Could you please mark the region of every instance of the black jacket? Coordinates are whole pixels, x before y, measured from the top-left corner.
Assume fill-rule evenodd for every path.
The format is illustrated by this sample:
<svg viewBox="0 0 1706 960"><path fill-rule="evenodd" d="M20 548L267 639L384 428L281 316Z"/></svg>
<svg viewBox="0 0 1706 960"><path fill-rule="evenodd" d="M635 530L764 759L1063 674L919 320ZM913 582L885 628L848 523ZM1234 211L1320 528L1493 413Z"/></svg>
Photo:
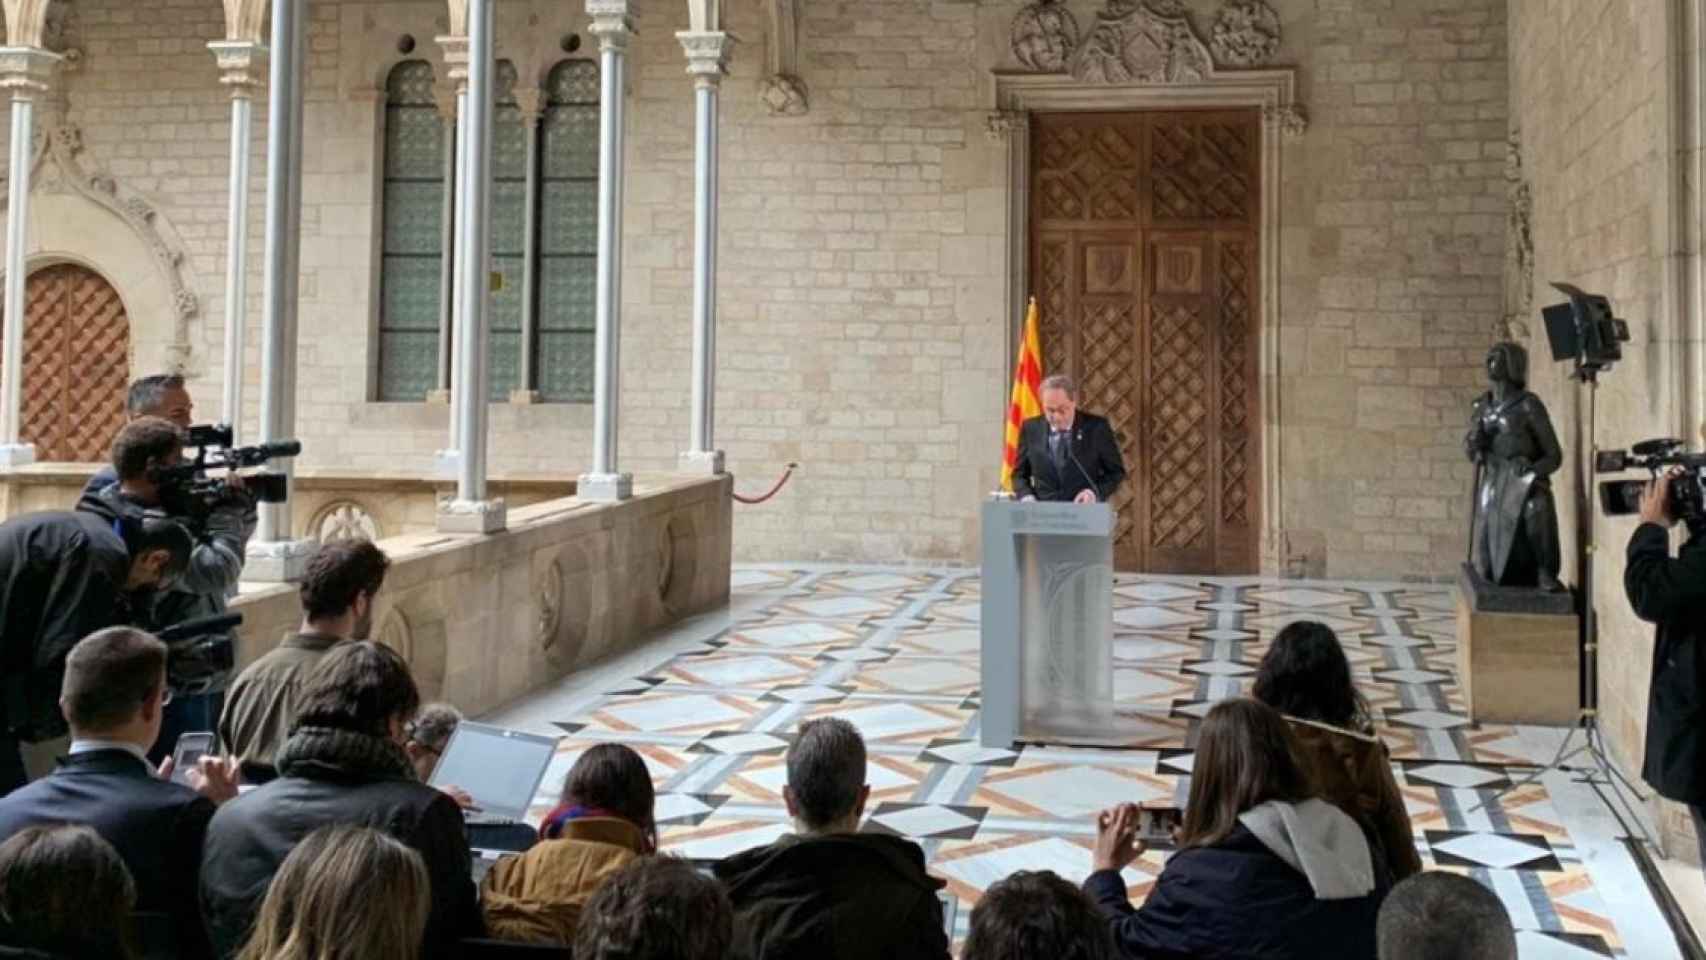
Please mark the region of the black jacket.
<svg viewBox="0 0 1706 960"><path fill-rule="evenodd" d="M300 727L278 755L281 777L223 805L210 822L203 853L201 903L217 954L228 958L240 950L271 880L290 850L315 828L336 824L365 825L380 829L421 853L431 881L431 906L422 955L429 958L458 956L457 940L480 934L481 920L471 873L471 855L461 811L453 799L415 779L404 752L390 741L326 728Z"/></svg>
<svg viewBox="0 0 1706 960"><path fill-rule="evenodd" d="M1308 879L1269 849L1241 824L1217 846L1185 849L1170 858L1141 909L1131 907L1123 880L1116 871L1100 871L1089 876L1084 887L1101 912L1111 918L1114 935L1124 956L1161 960L1375 960L1375 925L1380 898L1378 893L1357 899L1317 900Z"/></svg>
<svg viewBox="0 0 1706 960"><path fill-rule="evenodd" d="M1699 646L1706 637L1706 535L1691 536L1674 560L1669 555L1669 531L1657 524L1644 524L1636 529L1628 546L1624 582L1629 601L1638 617L1656 624L1642 777L1662 796L1675 801L1696 804L1706 803L1706 658Z"/></svg>
<svg viewBox="0 0 1706 960"><path fill-rule="evenodd" d="M937 892L944 884L926 873L922 848L900 837L876 834L841 834L818 837L786 837L774 844L743 852L715 864L714 873L727 887L735 912L733 960L946 960L949 946Z"/></svg>
<svg viewBox="0 0 1706 960"><path fill-rule="evenodd" d="M123 750L99 750L68 757L56 772L0 799L0 841L32 826L53 823L75 823L89 826L115 847L136 882L137 910L167 914L173 918L179 953L185 957L209 956L197 895L201 853L207 827L216 807L188 787L155 777L138 758Z"/></svg>
<svg viewBox="0 0 1706 960"><path fill-rule="evenodd" d="M22 740L41 741L63 735L68 729L58 707L65 659L72 647L90 632L129 621L129 605L123 590L129 577L130 557L122 536L108 520L85 513L46 512L21 515L0 525L0 667L6 726Z"/></svg>
<svg viewBox="0 0 1706 960"><path fill-rule="evenodd" d="M1067 451L1063 456L1064 470L1057 471L1049 447L1049 425L1045 417L1030 418L1021 425L1017 460L1012 477L1013 494L1017 497L1033 496L1042 501L1071 501L1084 489L1094 489L1098 501L1108 501L1127 474L1113 429L1105 418L1079 410L1066 439Z"/></svg>

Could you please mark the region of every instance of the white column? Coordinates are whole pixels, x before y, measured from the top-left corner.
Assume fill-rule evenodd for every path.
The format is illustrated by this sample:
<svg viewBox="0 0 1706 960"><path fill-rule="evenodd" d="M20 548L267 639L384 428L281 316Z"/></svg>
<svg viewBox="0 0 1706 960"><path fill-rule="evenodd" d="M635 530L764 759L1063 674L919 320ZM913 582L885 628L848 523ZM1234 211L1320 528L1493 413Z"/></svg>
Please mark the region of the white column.
<svg viewBox="0 0 1706 960"><path fill-rule="evenodd" d="M255 41L220 41L208 43L221 71L221 83L229 87L232 98L228 210L228 234L222 420L233 428L234 436L240 436L243 417L244 353L247 309L247 276L248 198L252 128L252 96L260 81L254 70L264 60L267 50Z"/></svg>
<svg viewBox="0 0 1706 960"><path fill-rule="evenodd" d="M629 0L587 0L587 10L594 20L590 31L600 40L601 84L598 250L596 300L594 449L591 471L578 479L577 496L588 501L618 501L632 496L632 476L617 472L622 221L624 192L626 63L636 4Z"/></svg>
<svg viewBox="0 0 1706 960"><path fill-rule="evenodd" d="M690 446L678 459L679 470L706 475L723 473L724 453L714 448L717 217L719 145L718 119L720 86L734 38L720 31L706 32L682 32L677 34L689 61L688 72L694 78L696 107L695 202L692 384Z"/></svg>
<svg viewBox="0 0 1706 960"><path fill-rule="evenodd" d="M265 443L294 439L299 271L304 50L306 43L306 0L273 0L268 129L260 441ZM314 544L291 539L291 511L289 503L262 505L256 538L250 544L245 579L273 582L299 580ZM287 474L294 474L294 462L288 459L281 464Z"/></svg>
<svg viewBox="0 0 1706 960"><path fill-rule="evenodd" d="M462 298L458 287L466 273L466 254L463 229L464 205L467 192L468 50L469 38L464 36L441 36L436 39L443 49L448 78L455 88L455 125L452 148L452 176L447 185L451 226L450 275L444 278L443 287L449 297L441 315L448 322L442 328L441 350L447 367L443 393L447 406L447 446L435 453L435 474L453 479L459 474L461 462L461 438L460 407L457 397L462 384L462 359L455 341L463 325Z"/></svg>
<svg viewBox="0 0 1706 960"><path fill-rule="evenodd" d="M0 467L30 464L36 459L34 446L23 442L21 412L25 313L26 259L35 103L38 95L46 92L53 72L61 57L38 47L4 47L0 49L0 88L10 89L12 100L12 118L7 208L7 229L3 313L3 367L0 372Z"/></svg>
<svg viewBox="0 0 1706 960"><path fill-rule="evenodd" d="M504 502L487 500L486 471L489 411L486 354L489 320L492 120L494 67L492 0L469 0L468 13L467 97L464 111L463 194L458 205L458 232L461 238L456 339L460 379L455 384L452 399L460 427L456 498L441 508L437 528L443 532L492 533L505 528Z"/></svg>
<svg viewBox="0 0 1706 960"><path fill-rule="evenodd" d="M530 404L539 402L537 369L538 289L539 263L538 216L541 185L540 126L544 105L544 92L536 88L515 91L525 130L525 163L523 306L518 386L511 392L510 403Z"/></svg>

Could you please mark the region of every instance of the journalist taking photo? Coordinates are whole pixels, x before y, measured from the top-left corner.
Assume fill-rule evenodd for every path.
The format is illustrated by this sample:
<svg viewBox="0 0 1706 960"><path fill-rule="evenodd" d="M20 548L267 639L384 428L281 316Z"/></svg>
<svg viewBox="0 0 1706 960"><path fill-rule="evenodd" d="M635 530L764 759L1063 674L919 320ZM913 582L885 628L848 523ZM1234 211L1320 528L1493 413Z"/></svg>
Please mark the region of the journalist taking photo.
<svg viewBox="0 0 1706 960"><path fill-rule="evenodd" d="M1625 586L1629 601L1639 618L1656 624L1653 668L1650 686L1643 777L1662 797L1687 804L1706 856L1706 659L1699 644L1706 639L1706 516L1682 515L1689 534L1676 559L1670 556L1669 531L1678 519L1677 500L1698 504L1698 497L1676 497L1675 485L1701 483L1695 474L1678 470L1648 483L1639 505L1640 524L1628 544Z"/></svg>

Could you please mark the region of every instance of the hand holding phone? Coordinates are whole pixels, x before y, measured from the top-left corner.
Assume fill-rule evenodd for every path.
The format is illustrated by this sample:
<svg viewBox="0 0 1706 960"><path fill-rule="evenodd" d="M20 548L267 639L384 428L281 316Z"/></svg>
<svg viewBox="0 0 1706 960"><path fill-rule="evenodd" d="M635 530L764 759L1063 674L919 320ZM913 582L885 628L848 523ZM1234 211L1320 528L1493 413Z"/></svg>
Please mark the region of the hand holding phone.
<svg viewBox="0 0 1706 960"><path fill-rule="evenodd" d="M186 732L179 736L173 751L171 777L172 782L193 787L188 778L189 772L198 766L201 757L212 752L215 745L215 735L210 732Z"/></svg>
<svg viewBox="0 0 1706 960"><path fill-rule="evenodd" d="M1148 844L1173 842L1175 831L1183 824L1183 810L1178 808L1140 808L1137 834L1138 838Z"/></svg>

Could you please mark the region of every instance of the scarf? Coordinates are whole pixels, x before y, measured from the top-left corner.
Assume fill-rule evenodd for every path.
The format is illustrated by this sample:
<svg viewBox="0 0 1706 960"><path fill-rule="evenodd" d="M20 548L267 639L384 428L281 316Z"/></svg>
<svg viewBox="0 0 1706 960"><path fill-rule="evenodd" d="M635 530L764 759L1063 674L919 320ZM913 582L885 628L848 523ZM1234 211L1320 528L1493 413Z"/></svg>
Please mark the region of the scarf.
<svg viewBox="0 0 1706 960"><path fill-rule="evenodd" d="M542 820L539 830L540 840L550 840L559 838L565 825L570 821L586 818L598 818L625 819L618 814L601 808L578 805L565 802L557 806Z"/></svg>
<svg viewBox="0 0 1706 960"><path fill-rule="evenodd" d="M302 726L297 728L277 754L276 764L281 776L293 776L311 779L347 779L366 780L391 779L418 780L403 748L390 739L324 726Z"/></svg>

